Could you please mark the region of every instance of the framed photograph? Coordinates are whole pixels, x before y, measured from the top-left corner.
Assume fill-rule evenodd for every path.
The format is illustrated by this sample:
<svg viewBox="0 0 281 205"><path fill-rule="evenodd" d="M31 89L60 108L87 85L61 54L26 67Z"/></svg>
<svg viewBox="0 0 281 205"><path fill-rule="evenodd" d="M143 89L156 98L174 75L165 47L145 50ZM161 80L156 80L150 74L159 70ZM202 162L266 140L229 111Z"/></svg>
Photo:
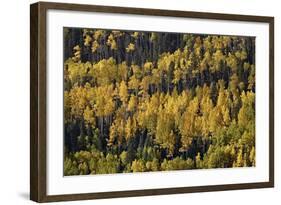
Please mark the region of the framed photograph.
<svg viewBox="0 0 281 205"><path fill-rule="evenodd" d="M30 119L31 123L30 136L30 199L39 202L44 202L185 193L274 187L274 21L273 17L132 8L39 2L31 5L30 20L30 78Z"/></svg>

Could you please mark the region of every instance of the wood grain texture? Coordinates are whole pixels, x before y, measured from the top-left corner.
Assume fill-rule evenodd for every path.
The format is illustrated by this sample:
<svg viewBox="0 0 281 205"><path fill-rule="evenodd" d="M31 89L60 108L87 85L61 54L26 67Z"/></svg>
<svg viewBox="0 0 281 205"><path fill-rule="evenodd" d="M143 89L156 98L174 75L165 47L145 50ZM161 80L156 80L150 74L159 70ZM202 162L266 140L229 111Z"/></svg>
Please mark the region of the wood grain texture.
<svg viewBox="0 0 281 205"><path fill-rule="evenodd" d="M37 36L38 32L38 4L30 6L30 163L30 198L33 200L38 201L38 183L37 176L39 176L38 169L38 158L37 160L38 152L38 94L37 90L38 86L37 87L38 81L38 40Z"/></svg>
<svg viewBox="0 0 281 205"><path fill-rule="evenodd" d="M270 18L268 24L269 22L269 153L269 183L270 181L272 187L274 187L274 18Z"/></svg>
<svg viewBox="0 0 281 205"><path fill-rule="evenodd" d="M195 12L149 9L135 8L113 7L76 4L52 3L44 2L40 2L30 5L30 199L37 202L51 202L56 201L79 200L108 198L141 196L167 194L173 194L216 191L244 189L274 187L274 17L226 14ZM210 19L223 20L240 21L261 22L269 24L270 41L269 44L270 50L269 79L270 84L269 88L270 98L269 110L270 108L269 125L270 128L269 135L270 162L269 167L269 181L265 182L236 184L205 186L142 190L95 193L63 195L47 195L46 189L47 187L46 157L47 155L46 151L47 147L46 138L46 118L47 114L46 105L47 98L46 91L47 87L46 82L46 11L49 9L77 11L115 13L145 15L164 16L191 18Z"/></svg>
<svg viewBox="0 0 281 205"><path fill-rule="evenodd" d="M39 3L30 6L30 76L31 81L30 84L30 133L30 199L41 203L46 197L46 9Z"/></svg>

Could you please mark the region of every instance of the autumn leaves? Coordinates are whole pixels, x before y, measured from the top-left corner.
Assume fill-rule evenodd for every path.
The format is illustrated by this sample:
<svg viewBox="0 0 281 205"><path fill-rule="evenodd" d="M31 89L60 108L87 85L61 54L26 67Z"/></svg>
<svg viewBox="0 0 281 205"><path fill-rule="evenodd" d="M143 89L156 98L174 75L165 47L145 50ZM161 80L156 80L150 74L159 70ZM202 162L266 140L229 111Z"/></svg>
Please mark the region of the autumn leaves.
<svg viewBox="0 0 281 205"><path fill-rule="evenodd" d="M255 166L255 92L254 39L246 37L208 36L200 35L178 34L176 36L179 47L172 52L160 52L155 60L155 53L168 47L159 40L169 37L165 33L83 30L83 44L77 45L73 48L73 55L64 62L64 85L65 153L64 165L65 175L129 172L228 167ZM82 61L83 51L90 47L93 56L103 45L112 52L108 57L97 62L93 61ZM133 53L149 51L148 47L155 50L151 53L146 52L147 59L133 59L139 57ZM130 55L130 61L120 61L121 54ZM129 39L126 45L121 46L122 40Z"/></svg>

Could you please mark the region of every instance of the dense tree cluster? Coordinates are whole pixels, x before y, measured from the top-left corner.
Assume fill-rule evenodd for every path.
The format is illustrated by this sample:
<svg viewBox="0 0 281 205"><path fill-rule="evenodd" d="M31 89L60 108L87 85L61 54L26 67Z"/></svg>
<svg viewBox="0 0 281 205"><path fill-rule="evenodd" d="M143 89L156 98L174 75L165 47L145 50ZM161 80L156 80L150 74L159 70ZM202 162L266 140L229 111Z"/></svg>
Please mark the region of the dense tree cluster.
<svg viewBox="0 0 281 205"><path fill-rule="evenodd" d="M243 37L169 33L120 31L89 29L64 28L64 125L64 175L70 175L101 174L112 173L213 168L244 167L255 166L255 39L250 37Z"/></svg>

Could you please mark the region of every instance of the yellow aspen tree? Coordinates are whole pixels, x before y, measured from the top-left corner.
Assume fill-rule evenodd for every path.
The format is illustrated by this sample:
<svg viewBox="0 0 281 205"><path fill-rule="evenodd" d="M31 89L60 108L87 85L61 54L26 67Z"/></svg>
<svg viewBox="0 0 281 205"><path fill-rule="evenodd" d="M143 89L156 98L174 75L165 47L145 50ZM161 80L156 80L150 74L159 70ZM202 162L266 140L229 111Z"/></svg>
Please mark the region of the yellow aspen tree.
<svg viewBox="0 0 281 205"><path fill-rule="evenodd" d="M120 98L124 105L128 104L127 103L128 97L128 89L126 84L123 80L120 84L119 89L119 94Z"/></svg>

